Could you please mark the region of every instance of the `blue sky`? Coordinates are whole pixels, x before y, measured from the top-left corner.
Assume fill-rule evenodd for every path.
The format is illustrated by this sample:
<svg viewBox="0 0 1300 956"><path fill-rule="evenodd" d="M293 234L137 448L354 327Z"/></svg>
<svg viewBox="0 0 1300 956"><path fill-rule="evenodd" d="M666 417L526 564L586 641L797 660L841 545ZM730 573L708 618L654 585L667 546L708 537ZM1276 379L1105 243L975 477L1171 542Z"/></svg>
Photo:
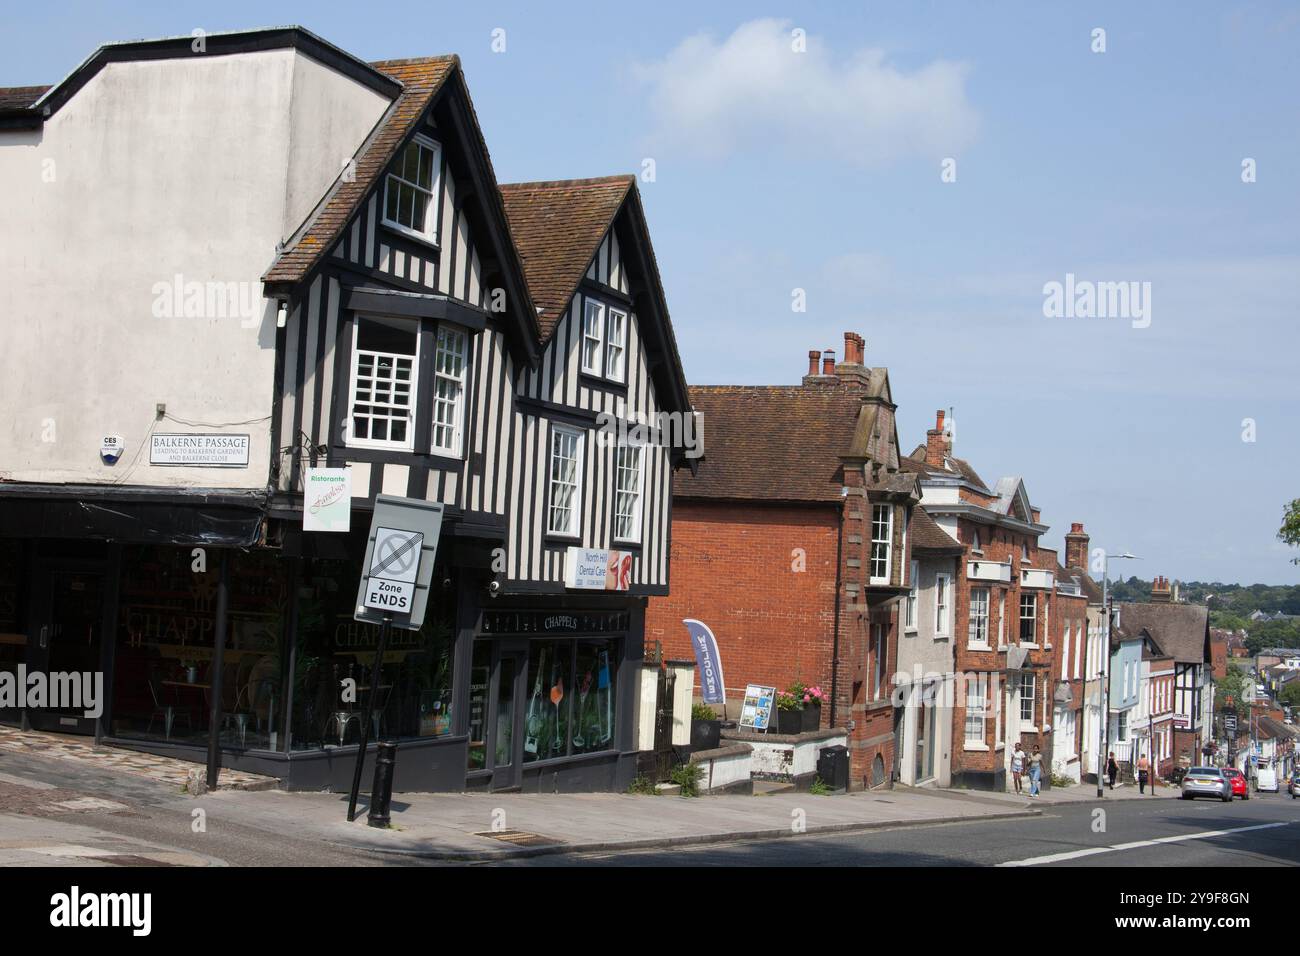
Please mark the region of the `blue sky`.
<svg viewBox="0 0 1300 956"><path fill-rule="evenodd" d="M1058 548L1071 521L1084 521L1095 545L1142 556L1115 571L1190 580L1297 583L1300 572L1275 536L1284 503L1300 494L1300 443L1296 425L1300 243L1300 8L1270 3L1029 4L865 3L848 8L791 4L459 4L393 1L382 4L168 3L27 5L10 13L0 44L0 86L55 82L103 41L298 22L364 59L458 52L502 182L636 172L652 157L656 180L641 185L688 379L700 383L797 383L810 348L841 348L846 329L864 335L868 363L889 367L904 447L920 444L937 408L954 409L956 450L988 480L1021 475ZM1069 273L1082 280L1151 282L1150 325L1141 329L1125 318L1046 318L1043 286ZM941 163L956 161L956 182L941 181ZM492 52L492 30L505 30L506 51ZM1246 158L1255 160L1256 182L1241 182ZM806 293L806 312L791 309L795 288ZM1105 52L1093 52L1095 28L1105 29ZM795 29L806 31L806 51L792 50ZM1255 441L1243 441L1243 420L1254 420Z"/></svg>

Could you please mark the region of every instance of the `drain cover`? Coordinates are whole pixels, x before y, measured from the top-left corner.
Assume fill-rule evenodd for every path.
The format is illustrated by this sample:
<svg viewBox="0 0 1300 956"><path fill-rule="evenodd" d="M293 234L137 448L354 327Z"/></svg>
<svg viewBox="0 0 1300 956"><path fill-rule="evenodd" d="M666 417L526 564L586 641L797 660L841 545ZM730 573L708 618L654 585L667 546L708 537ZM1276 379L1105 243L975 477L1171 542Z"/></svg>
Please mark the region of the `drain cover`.
<svg viewBox="0 0 1300 956"><path fill-rule="evenodd" d="M489 831L479 832L475 835L524 847L561 845L563 841L524 831L512 829L505 829L498 831Z"/></svg>

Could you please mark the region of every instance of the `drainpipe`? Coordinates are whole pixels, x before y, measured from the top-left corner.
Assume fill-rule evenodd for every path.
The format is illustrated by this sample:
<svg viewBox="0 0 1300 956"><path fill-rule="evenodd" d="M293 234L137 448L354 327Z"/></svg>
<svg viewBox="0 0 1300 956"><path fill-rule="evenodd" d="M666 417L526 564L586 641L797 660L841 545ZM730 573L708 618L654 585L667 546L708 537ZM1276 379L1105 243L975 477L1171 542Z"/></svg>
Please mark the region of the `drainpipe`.
<svg viewBox="0 0 1300 956"><path fill-rule="evenodd" d="M838 673L840 662L840 616L842 583L842 557L845 503L842 501L839 509L837 539L837 552L834 611L831 692L831 700L829 720L829 726L833 728L837 726Z"/></svg>

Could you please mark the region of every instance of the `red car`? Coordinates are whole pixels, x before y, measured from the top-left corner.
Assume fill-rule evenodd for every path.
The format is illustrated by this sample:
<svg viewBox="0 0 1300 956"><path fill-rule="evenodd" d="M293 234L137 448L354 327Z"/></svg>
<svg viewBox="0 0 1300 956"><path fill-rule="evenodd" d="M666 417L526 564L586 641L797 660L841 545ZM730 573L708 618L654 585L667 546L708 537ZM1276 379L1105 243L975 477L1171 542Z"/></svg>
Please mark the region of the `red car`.
<svg viewBox="0 0 1300 956"><path fill-rule="evenodd" d="M1241 771L1234 768L1224 768L1223 774L1230 779L1232 796L1239 796L1245 800L1249 800L1249 793L1247 783L1247 779Z"/></svg>

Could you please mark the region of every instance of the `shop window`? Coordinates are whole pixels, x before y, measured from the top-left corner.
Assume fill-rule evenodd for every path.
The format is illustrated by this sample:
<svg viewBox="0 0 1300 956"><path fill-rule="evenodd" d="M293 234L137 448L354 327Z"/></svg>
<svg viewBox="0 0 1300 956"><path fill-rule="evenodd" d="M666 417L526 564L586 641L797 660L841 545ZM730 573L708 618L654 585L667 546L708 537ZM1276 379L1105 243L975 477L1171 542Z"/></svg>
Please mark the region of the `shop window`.
<svg viewBox="0 0 1300 956"><path fill-rule="evenodd" d="M199 744L206 743L214 679L216 608L221 556L210 550L205 570L195 570L190 548L134 545L123 549L113 684L112 731L113 735ZM219 736L224 747L251 750L277 749L281 742L284 694L280 645L289 602L283 566L269 551L228 553L228 624L221 675L222 723Z"/></svg>
<svg viewBox="0 0 1300 956"><path fill-rule="evenodd" d="M378 679L371 673L380 627L356 621L353 617L365 539L359 536L349 542L356 556L345 560L305 559L299 597L299 623L295 658L292 748L297 750L356 745L370 687L377 688L370 739L416 739L451 735L455 589L441 584L451 576L446 568L435 566L424 623L420 631L392 628Z"/></svg>
<svg viewBox="0 0 1300 956"><path fill-rule="evenodd" d="M618 646L614 639L536 640L530 643L526 687L523 757L525 763L608 750L615 748L616 675Z"/></svg>
<svg viewBox="0 0 1300 956"><path fill-rule="evenodd" d="M19 665L25 663L27 655L27 637L21 608L22 578L21 548L11 546L0 551L0 673L16 674ZM20 711L16 708L0 709L0 722L16 723L20 718Z"/></svg>

